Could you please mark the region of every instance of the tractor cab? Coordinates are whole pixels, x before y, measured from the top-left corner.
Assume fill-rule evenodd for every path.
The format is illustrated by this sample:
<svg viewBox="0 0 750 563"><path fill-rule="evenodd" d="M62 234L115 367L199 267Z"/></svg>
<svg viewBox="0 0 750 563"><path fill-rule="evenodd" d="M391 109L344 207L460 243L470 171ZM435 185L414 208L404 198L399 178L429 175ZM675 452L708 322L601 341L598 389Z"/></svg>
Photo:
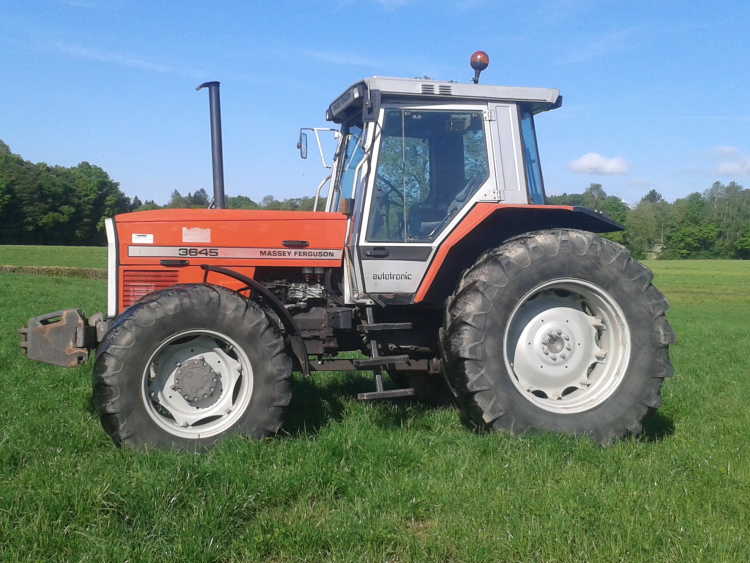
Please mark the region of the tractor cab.
<svg viewBox="0 0 750 563"><path fill-rule="evenodd" d="M408 303L413 299L439 246L477 203L544 204L544 188L534 125L534 115L561 106L561 97L557 89L495 86L419 79L372 77L352 85L331 104L326 113L326 119L341 126L325 207L325 211L346 213L351 219L346 244L345 288L349 302L395 294Z"/></svg>

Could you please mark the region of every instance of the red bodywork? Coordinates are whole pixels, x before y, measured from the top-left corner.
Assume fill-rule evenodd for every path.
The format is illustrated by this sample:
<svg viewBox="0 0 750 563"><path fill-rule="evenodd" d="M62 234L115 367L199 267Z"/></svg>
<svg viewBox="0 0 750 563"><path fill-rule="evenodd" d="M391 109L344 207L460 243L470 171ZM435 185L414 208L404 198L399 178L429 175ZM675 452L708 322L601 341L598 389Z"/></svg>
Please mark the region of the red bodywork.
<svg viewBox="0 0 750 563"><path fill-rule="evenodd" d="M118 273L117 309L119 313L150 292L166 288L174 284L203 282L205 273L200 264L226 267L252 278L257 267L341 267L348 216L338 213L316 212L210 209L165 209L124 214L114 217L117 236ZM244 286L239 281L210 272L207 281L235 289ZM150 252L157 256L137 256L133 254ZM304 254L319 255L313 259L299 256ZM307 243L301 247L297 241Z"/></svg>
<svg viewBox="0 0 750 563"><path fill-rule="evenodd" d="M234 290L245 286L241 281L211 272L207 273L199 265L223 266L251 278L255 277L256 269L261 267L320 268L341 268L349 216L339 213L288 211L181 209L166 209L125 214L115 217L117 240L117 310L118 314L148 293L182 283L211 282ZM571 206L504 204L482 202L475 205L441 243L430 264L413 299L414 303L423 302L450 253L471 233L492 217L529 217L530 213L543 213L544 220L536 226L529 224L529 228L569 227L604 232L621 229L618 225L603 217Z"/></svg>

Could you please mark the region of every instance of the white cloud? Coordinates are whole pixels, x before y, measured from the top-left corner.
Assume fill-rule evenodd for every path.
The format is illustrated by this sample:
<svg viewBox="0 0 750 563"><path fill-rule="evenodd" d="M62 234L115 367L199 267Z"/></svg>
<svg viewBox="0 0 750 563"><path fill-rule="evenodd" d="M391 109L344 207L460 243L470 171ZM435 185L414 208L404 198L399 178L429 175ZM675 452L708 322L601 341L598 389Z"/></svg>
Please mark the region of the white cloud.
<svg viewBox="0 0 750 563"><path fill-rule="evenodd" d="M742 157L733 161L727 161L719 163L718 169L718 173L724 175L750 175L750 157Z"/></svg>
<svg viewBox="0 0 750 563"><path fill-rule="evenodd" d="M725 146L717 146L713 149L719 154L725 156L733 156L738 155L741 151L736 147L723 145Z"/></svg>
<svg viewBox="0 0 750 563"><path fill-rule="evenodd" d="M630 169L630 164L624 158L618 156L609 158L597 153L591 152L585 154L579 158L570 162L568 166L571 170L578 173L616 175L626 174Z"/></svg>
<svg viewBox="0 0 750 563"><path fill-rule="evenodd" d="M732 146L717 146L713 150L724 159L719 162L716 171L721 175L733 176L744 175L750 175L750 155L744 154L739 148Z"/></svg>
<svg viewBox="0 0 750 563"><path fill-rule="evenodd" d="M164 73L172 73L192 77L197 77L201 75L199 71L192 69L180 68L151 61L130 55L121 53L111 52L94 49L75 44L63 43L56 43L55 48L59 51L69 56L76 58L111 64L153 72Z"/></svg>
<svg viewBox="0 0 750 563"><path fill-rule="evenodd" d="M305 51L304 54L309 57L331 64L370 67L377 67L382 66L374 60L344 52L310 51Z"/></svg>

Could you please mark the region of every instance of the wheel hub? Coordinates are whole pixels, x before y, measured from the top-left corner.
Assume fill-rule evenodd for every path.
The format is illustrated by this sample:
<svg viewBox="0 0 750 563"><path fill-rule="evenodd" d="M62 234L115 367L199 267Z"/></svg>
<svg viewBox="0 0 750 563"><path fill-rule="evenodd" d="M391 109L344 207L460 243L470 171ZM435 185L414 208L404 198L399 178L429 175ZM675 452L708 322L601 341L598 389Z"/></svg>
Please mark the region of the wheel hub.
<svg viewBox="0 0 750 563"><path fill-rule="evenodd" d="M178 391L187 402L192 406L200 408L205 408L216 402L220 396L222 391L221 376L213 370L203 357L188 360L180 364L175 373L173 390Z"/></svg>
<svg viewBox="0 0 750 563"><path fill-rule="evenodd" d="M576 342L574 336L570 331L559 328L557 329L551 329L546 332L541 339L541 350L546 359L550 361L554 364L566 361L575 351L574 347Z"/></svg>

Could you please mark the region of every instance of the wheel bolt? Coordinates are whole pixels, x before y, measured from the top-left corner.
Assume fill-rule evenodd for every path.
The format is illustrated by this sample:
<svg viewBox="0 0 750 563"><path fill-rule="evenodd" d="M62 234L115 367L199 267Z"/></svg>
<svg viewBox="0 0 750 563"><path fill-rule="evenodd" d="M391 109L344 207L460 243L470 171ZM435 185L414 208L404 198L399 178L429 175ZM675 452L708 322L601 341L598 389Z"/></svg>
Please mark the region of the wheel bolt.
<svg viewBox="0 0 750 563"><path fill-rule="evenodd" d="M562 333L563 332L559 329L556 330L556 335L560 336Z"/></svg>
<svg viewBox="0 0 750 563"><path fill-rule="evenodd" d="M564 360L568 357L564 354L561 354L560 358L563 360Z"/></svg>
<svg viewBox="0 0 750 563"><path fill-rule="evenodd" d="M570 338L567 334L565 335L564 336L564 340L569 341L570 339Z"/></svg>
<svg viewBox="0 0 750 563"><path fill-rule="evenodd" d="M553 356L550 357L551 360L556 361L557 359L557 357L553 355Z"/></svg>
<svg viewBox="0 0 750 563"><path fill-rule="evenodd" d="M565 346L566 350L570 350L569 351L573 348L569 345L571 344L569 344Z"/></svg>
<svg viewBox="0 0 750 563"><path fill-rule="evenodd" d="M547 349L546 351L545 349L544 354L548 356L549 355L549 351Z"/></svg>

